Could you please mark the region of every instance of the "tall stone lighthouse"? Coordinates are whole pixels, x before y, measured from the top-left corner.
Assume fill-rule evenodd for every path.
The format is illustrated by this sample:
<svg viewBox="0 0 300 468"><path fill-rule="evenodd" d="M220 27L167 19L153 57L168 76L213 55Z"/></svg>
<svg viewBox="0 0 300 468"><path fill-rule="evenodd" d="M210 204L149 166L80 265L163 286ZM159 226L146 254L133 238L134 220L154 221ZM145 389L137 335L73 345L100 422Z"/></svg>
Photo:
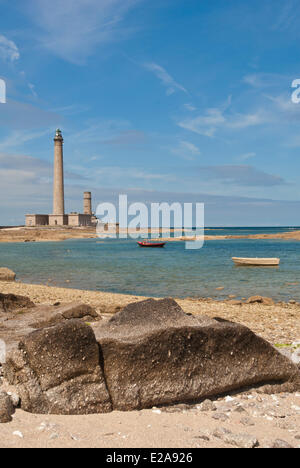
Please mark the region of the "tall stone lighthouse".
<svg viewBox="0 0 300 468"><path fill-rule="evenodd" d="M63 155L63 141L62 132L57 128L54 140L54 166L53 189L53 211L52 215L49 215L49 224L54 226L57 225L68 225L68 218L65 214L64 189L64 178Z"/></svg>
<svg viewBox="0 0 300 468"><path fill-rule="evenodd" d="M54 138L54 158L53 181L53 209L52 214L26 214L26 226L30 227L43 226L63 226L78 227L91 226L95 225L92 212L92 197L91 192L84 192L84 213L73 212L69 214L65 213L64 180L63 147L64 142L61 130L57 129Z"/></svg>

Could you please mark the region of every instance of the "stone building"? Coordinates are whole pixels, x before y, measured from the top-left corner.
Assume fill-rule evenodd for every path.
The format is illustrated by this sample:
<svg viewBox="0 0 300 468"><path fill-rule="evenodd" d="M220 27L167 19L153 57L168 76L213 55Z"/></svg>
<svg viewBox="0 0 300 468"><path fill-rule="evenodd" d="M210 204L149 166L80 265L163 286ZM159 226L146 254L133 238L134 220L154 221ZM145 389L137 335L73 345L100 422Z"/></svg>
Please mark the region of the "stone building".
<svg viewBox="0 0 300 468"><path fill-rule="evenodd" d="M49 225L49 215L37 214L33 214L31 215L26 215L26 226L45 226Z"/></svg>
<svg viewBox="0 0 300 468"><path fill-rule="evenodd" d="M94 218L92 212L92 197L91 192L85 192L83 204L84 206L84 213L77 213L65 214L64 181L63 149L64 142L61 131L57 128L54 140L54 164L53 187L53 210L52 214L30 214L26 215L26 226L30 227L35 226L70 226L75 227L86 226L90 226L94 225Z"/></svg>

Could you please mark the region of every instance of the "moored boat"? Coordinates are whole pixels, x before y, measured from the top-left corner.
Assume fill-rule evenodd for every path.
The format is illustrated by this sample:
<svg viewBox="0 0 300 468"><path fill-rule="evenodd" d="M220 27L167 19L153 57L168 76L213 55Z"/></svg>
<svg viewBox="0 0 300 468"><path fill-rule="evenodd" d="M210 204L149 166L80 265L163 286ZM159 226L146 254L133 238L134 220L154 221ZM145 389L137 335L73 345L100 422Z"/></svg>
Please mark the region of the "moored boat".
<svg viewBox="0 0 300 468"><path fill-rule="evenodd" d="M164 247L166 243L164 242L154 242L146 241L137 242L139 243L137 244L141 247L158 248L162 248Z"/></svg>
<svg viewBox="0 0 300 468"><path fill-rule="evenodd" d="M233 257L232 259L237 266L277 266L281 263L279 258L243 258Z"/></svg>

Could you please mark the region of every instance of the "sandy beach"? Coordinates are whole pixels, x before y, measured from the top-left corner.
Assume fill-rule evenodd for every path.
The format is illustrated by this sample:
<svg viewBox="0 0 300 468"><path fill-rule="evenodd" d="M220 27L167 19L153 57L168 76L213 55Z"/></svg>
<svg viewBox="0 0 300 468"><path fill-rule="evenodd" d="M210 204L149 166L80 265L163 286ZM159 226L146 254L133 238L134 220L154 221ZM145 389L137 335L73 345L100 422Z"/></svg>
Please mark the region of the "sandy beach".
<svg viewBox="0 0 300 468"><path fill-rule="evenodd" d="M218 398L207 408L201 404L181 405L165 408L157 408L126 413L116 411L106 414L79 416L63 416L30 414L18 409L14 415L12 423L0 425L0 447L42 447L65 447L82 448L86 447L119 448L208 448L212 447L229 448L246 445L256 440L259 447L271 447L277 444L300 448L300 394L261 395L254 391ZM185 312L223 318L242 323L266 339L274 344L289 344L300 338L300 304L275 304L271 306L260 304L247 304L239 305L229 302L220 302L204 299L177 300ZM0 286L0 292L27 296L37 304L52 304L56 302L82 302L92 305L105 320L131 302L141 301L142 297L91 291L87 291L28 284L2 282Z"/></svg>
<svg viewBox="0 0 300 468"><path fill-rule="evenodd" d="M142 448L146 447L155 449L164 448L236 448L257 439L260 448L271 448L277 443L277 446L300 448L300 394L259 395L253 391L251 394L235 396L231 399L221 398L213 403L215 408L211 411L201 411L201 405L192 406L180 405L166 409L159 409L136 411L127 413L115 412L108 414L77 416L34 415L17 410L10 424L0 424L0 448ZM225 441L221 433L225 429L232 433Z"/></svg>
<svg viewBox="0 0 300 468"><path fill-rule="evenodd" d="M0 242L48 242L63 241L69 239L78 239L93 238L97 237L96 235L95 228L81 228L83 227L75 228L60 227L50 228L33 228L18 227L14 228L10 228L0 229Z"/></svg>
<svg viewBox="0 0 300 468"><path fill-rule="evenodd" d="M231 298L226 301L215 301L211 299L195 298L175 299L186 313L191 313L197 315L206 315L212 317L218 317L243 324L273 344L287 344L300 339L300 303L293 304L275 303L271 306L257 303L251 304L236 302ZM52 304L58 302L81 302L93 306L100 315L112 315L130 303L140 301L147 298L145 297L102 292L72 289L20 283L10 283L0 282L0 292L28 296L35 304Z"/></svg>

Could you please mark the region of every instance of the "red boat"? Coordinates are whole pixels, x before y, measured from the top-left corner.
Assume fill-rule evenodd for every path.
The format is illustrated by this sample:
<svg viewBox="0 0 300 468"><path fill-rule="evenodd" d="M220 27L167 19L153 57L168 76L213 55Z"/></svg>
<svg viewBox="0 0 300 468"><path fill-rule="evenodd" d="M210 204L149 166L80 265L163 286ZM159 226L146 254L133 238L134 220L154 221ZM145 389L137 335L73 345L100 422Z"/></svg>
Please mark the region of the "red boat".
<svg viewBox="0 0 300 468"><path fill-rule="evenodd" d="M142 241L143 242L138 242L138 245L141 247L160 248L162 248L164 247L166 243L162 242L158 242Z"/></svg>

